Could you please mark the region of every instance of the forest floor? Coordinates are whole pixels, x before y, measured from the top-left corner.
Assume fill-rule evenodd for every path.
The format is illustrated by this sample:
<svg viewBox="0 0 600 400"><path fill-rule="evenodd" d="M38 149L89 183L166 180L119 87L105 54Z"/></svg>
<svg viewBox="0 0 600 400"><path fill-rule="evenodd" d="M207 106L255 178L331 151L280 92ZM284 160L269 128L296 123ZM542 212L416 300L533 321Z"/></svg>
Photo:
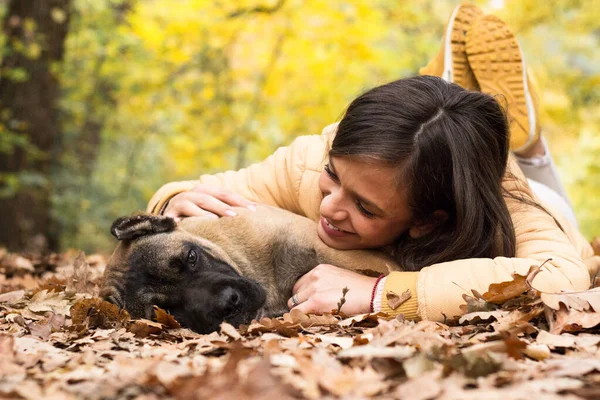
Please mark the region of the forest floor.
<svg viewBox="0 0 600 400"><path fill-rule="evenodd" d="M106 257L72 251L64 254L30 258L0 250L0 398L51 399L110 399L278 398L396 398L416 400L425 399L600 399L600 288L576 293L551 295L538 292L532 283L541 267L533 266L528 276L515 275L513 281L491 286L487 294L465 293L464 316L442 323L423 321L415 323L381 314L347 317L335 313L321 316L307 315L294 311L278 319L263 319L237 329L225 322L217 333L202 335L180 327L171 316L157 308L155 320L130 320L126 312L97 298L99 284L106 262Z"/></svg>

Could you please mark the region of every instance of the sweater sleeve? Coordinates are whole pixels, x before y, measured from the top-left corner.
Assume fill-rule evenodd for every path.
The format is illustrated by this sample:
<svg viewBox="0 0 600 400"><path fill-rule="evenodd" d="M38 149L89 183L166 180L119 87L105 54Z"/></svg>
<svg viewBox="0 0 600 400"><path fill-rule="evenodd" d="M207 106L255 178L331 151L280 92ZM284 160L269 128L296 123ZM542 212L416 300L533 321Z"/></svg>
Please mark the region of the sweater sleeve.
<svg viewBox="0 0 600 400"><path fill-rule="evenodd" d="M299 137L289 146L281 147L273 154L263 161L237 171L229 171L212 175L203 175L196 181L173 182L165 184L154 194L148 204L147 211L156 214L161 214L172 197L182 192L191 190L196 184L200 183L230 190L250 200L282 208L298 214L304 215L299 199L301 195L300 188L305 169L322 160L331 136L323 134L321 135L303 136Z"/></svg>

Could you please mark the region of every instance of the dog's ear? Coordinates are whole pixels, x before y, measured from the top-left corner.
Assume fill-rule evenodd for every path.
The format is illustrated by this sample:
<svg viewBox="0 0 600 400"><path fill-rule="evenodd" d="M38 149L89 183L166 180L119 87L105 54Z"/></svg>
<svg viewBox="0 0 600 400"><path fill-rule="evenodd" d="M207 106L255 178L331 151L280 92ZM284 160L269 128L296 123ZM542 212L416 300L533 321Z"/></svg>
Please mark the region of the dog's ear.
<svg viewBox="0 0 600 400"><path fill-rule="evenodd" d="M142 214L132 216L122 217L116 220L111 227L111 233L119 240L131 240L141 236L171 231L175 229L176 223L174 219L170 217L155 215Z"/></svg>

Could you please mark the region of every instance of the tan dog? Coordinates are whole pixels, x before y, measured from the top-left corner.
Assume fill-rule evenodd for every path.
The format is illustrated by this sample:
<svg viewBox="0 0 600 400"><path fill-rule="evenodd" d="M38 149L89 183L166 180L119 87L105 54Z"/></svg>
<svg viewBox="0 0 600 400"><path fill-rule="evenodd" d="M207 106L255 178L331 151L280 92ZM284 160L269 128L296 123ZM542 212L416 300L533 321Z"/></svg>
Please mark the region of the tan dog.
<svg viewBox="0 0 600 400"><path fill-rule="evenodd" d="M292 289L296 280L320 263L326 263L361 272L370 271L376 275L400 269L392 259L378 251L343 251L330 248L319 239L315 222L287 211L267 206L259 206L257 213L243 208L235 208L239 216L214 219L203 217L185 218L177 226L172 218L161 216L143 215L121 218L114 223L111 231L120 241L107 266L101 296L129 311L134 318L151 318L153 305L169 310L183 325L202 333L214 331L223 320L237 326L262 315L276 316L288 311L287 301L292 295Z"/></svg>

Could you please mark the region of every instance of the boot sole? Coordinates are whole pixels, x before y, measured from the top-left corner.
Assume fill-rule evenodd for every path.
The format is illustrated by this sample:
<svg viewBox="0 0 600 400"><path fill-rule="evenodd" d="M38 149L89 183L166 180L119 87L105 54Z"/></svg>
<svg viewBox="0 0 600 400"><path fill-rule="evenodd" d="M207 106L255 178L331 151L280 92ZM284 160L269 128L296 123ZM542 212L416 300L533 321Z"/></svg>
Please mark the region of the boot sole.
<svg viewBox="0 0 600 400"><path fill-rule="evenodd" d="M510 148L515 151L522 149L534 140L536 135L536 115L533 100L528 88L527 73L521 50L515 37L503 21L491 14L481 19L468 33L466 51L468 60L482 91L493 96L500 94L505 95L510 127Z"/></svg>
<svg viewBox="0 0 600 400"><path fill-rule="evenodd" d="M476 18L483 14L481 10L476 6L471 4L461 4L455 8L449 22L445 33L444 54L444 70L442 76L443 79L449 82L453 82L463 87L474 88L478 87L477 81L469 65L466 50L466 32L469 30Z"/></svg>

